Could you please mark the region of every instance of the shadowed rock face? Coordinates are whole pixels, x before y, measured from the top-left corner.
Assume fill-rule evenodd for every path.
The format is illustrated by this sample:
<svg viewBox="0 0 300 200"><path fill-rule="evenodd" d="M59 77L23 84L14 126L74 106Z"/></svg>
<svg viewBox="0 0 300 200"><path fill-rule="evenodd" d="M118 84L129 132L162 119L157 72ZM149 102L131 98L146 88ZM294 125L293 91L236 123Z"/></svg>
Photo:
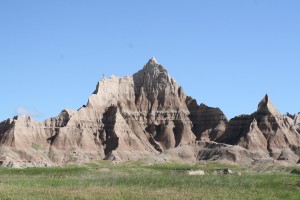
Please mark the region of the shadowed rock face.
<svg viewBox="0 0 300 200"><path fill-rule="evenodd" d="M295 114L294 121L294 122L296 129L300 135L300 114L299 112L296 116Z"/></svg>
<svg viewBox="0 0 300 200"><path fill-rule="evenodd" d="M271 157L276 160L286 160L294 163L298 162L300 154L299 155L300 143L300 135L297 129L297 119L293 120L288 116L282 116L272 103L267 95L266 95L258 105L258 110L251 115L241 115L230 120L224 134L220 138L216 140L218 142L241 146L251 151L264 158Z"/></svg>
<svg viewBox="0 0 300 200"><path fill-rule="evenodd" d="M222 111L218 108L212 108L205 105L204 104L198 105L196 101L190 97L187 97L186 101L190 114L189 116L193 124L193 128L192 129L197 138L197 140L204 141L214 141L218 139L225 131L228 121L226 117Z"/></svg>
<svg viewBox="0 0 300 200"><path fill-rule="evenodd" d="M104 142L102 143L105 144L105 148L104 151L106 156L110 155L112 152L112 151L117 149L119 144L119 138L116 133L115 129L116 121L116 117L117 109L119 109L115 106L109 106L103 115L102 122L104 125L105 136L106 135Z"/></svg>

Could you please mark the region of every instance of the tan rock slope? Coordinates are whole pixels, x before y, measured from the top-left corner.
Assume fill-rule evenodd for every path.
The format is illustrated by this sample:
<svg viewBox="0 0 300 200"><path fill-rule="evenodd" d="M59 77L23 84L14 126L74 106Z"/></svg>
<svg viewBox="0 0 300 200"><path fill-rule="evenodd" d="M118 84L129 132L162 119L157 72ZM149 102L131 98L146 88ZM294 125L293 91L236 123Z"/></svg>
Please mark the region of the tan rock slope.
<svg viewBox="0 0 300 200"><path fill-rule="evenodd" d="M59 165L63 164L89 162L95 160L109 159L118 162L143 159L148 162L162 162L170 160L191 163L201 160L225 160L238 163L250 163L257 160L266 159L286 160L293 163L298 162L300 153L299 120L299 114L292 117L282 116L271 102L267 96L262 100L254 114L239 116L229 121L219 108L212 108L203 104L198 105L195 99L186 96L185 92L169 74L166 69L152 57L143 68L132 76L104 78L98 82L95 92L89 98L87 104L78 110L63 110L57 117L48 119L42 122L38 122L27 116L20 116L0 122L0 165L12 167L43 166Z"/></svg>

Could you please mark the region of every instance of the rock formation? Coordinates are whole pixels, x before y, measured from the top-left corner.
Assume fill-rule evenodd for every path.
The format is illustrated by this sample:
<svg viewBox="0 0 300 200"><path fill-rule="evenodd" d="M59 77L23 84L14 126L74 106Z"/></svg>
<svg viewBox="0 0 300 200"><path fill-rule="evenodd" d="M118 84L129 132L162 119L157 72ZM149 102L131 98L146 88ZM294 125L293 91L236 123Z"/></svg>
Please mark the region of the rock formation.
<svg viewBox="0 0 300 200"><path fill-rule="evenodd" d="M222 111L218 108L215 108L209 107L204 104L198 105L196 100L195 100L190 97L186 98L186 103L188 107L190 114L189 116L193 124L193 128L192 129L194 133L197 138L197 140L204 141L214 141L218 139L224 132L226 128L228 121L226 117Z"/></svg>
<svg viewBox="0 0 300 200"><path fill-rule="evenodd" d="M224 134L216 140L217 142L240 146L247 149L263 158L271 157L276 160L286 160L294 163L299 161L300 135L296 129L295 122L288 116L282 116L280 113L271 102L267 94L259 104L256 112L250 115L241 115L230 120Z"/></svg>
<svg viewBox="0 0 300 200"><path fill-rule="evenodd" d="M14 166L46 165L85 162L102 159L123 160L139 159L151 155L156 155L166 150L195 140L195 136L192 131L192 123L189 118L190 113L185 102L186 96L183 90L168 73L165 68L153 58L142 69L131 77L118 78L113 76L109 79L104 78L98 83L95 91L88 100L88 103L77 111L69 110L62 111L59 116L47 120L43 122L37 122L26 116L17 117L12 120L6 120L0 124L0 160L3 165Z"/></svg>
<svg viewBox="0 0 300 200"><path fill-rule="evenodd" d="M294 121L296 129L300 135L300 113L298 113L298 114L294 116Z"/></svg>
<svg viewBox="0 0 300 200"><path fill-rule="evenodd" d="M185 92L169 74L166 69L152 57L143 68L132 76L104 78L98 82L96 89L89 98L87 104L78 110L64 110L56 117L48 119L42 122L38 122L27 116L20 116L0 122L0 165L12 167L41 166L62 165L60 164L89 162L95 160L109 159L117 162L142 159L151 161L161 161L174 160L192 163L198 160L225 160L238 163L250 163L256 160L265 159L285 160L293 163L298 162L300 154L300 133L299 128L300 114L291 117L281 115L267 96L259 103L258 110L251 115L243 115L233 118L229 122L223 112L218 108L212 108L202 104L198 105L195 99L186 96Z"/></svg>

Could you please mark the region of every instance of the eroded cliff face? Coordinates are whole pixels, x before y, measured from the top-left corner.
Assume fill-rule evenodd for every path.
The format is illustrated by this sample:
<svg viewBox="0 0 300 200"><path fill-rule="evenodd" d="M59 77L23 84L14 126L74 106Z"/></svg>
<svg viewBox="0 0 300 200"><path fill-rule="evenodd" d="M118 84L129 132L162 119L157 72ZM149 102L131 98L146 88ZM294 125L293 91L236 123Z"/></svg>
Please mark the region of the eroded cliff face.
<svg viewBox="0 0 300 200"><path fill-rule="evenodd" d="M1 144L0 159L4 165L26 166L35 165L41 166L45 165L86 162L93 160L108 159L119 161L139 159L147 156L159 154L169 149L193 142L196 138L192 130L193 125L189 117L190 113L186 103L186 96L183 90L169 74L165 68L152 57L142 69L131 77L127 76L122 78L113 76L109 79L104 78L98 83L95 91L88 100L88 103L77 111L69 110L64 110L57 117L48 119L43 122L37 122L29 117L24 116L2 122L0 126L0 140Z"/></svg>
<svg viewBox="0 0 300 200"><path fill-rule="evenodd" d="M251 115L242 115L234 118L229 121L228 126L224 134L218 139L215 141L234 145L238 145L255 153L263 158L271 157L276 160L285 160L294 163L299 162L300 135L295 125L296 121L292 120L289 116L282 116L280 113L271 102L268 96L266 95L259 104L256 112Z"/></svg>
<svg viewBox="0 0 300 200"><path fill-rule="evenodd" d="M243 115L233 118L228 122L223 112L218 108L212 108L202 104L198 105L195 99L186 96L185 92L169 74L165 68L152 57L143 68L132 76L104 78L98 82L96 89L89 98L87 104L78 110L64 110L56 117L48 119L42 122L38 122L27 116L21 116L6 120L0 123L0 165L12 167L45 166L58 165L70 163L79 163L105 159L116 161L140 160L138 159L157 161L175 160L189 163L193 163L199 160L213 160L217 159L244 164L253 162L260 159L275 160L283 160L294 163L298 162L300 154L300 120L299 114L294 116L282 116L266 95L260 103L256 112L250 115Z"/></svg>
<svg viewBox="0 0 300 200"><path fill-rule="evenodd" d="M190 97L186 98L186 103L188 107L190 114L189 116L192 122L193 126L192 130L197 138L198 141L215 141L221 136L222 136L225 131L228 121L226 117L222 111L218 108L215 108L209 107L204 104L198 105L196 100L195 100Z"/></svg>
<svg viewBox="0 0 300 200"><path fill-rule="evenodd" d="M177 82L169 75L164 67L159 64L153 57L144 67L143 69L133 75L135 96L135 105L138 112L134 117L137 119L143 130L145 130L149 134L150 140L156 142L155 148L159 151L176 147L180 144L187 143L194 140L195 136L191 130L192 124L188 116L189 115L189 111L185 103L186 96L182 88L178 86Z"/></svg>
<svg viewBox="0 0 300 200"><path fill-rule="evenodd" d="M21 117L16 117L12 120L6 120L0 124L0 165L9 166L31 166L31 163L36 163L33 165L42 166L47 166L53 162L46 156L44 154L50 146L46 138L50 137L44 130L42 124L35 121L29 117L25 116L19 116Z"/></svg>

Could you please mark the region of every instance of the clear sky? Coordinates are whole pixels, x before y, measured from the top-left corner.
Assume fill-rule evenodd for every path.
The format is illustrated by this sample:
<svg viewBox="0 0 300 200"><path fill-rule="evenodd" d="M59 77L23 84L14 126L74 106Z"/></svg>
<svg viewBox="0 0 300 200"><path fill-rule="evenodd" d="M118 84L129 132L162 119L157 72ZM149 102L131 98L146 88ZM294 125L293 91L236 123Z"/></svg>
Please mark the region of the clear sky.
<svg viewBox="0 0 300 200"><path fill-rule="evenodd" d="M94 90L103 73L108 77L113 74L119 76L130 75L139 70L153 55L162 64L184 89L187 94L208 105L220 107L229 118L242 114L250 114L256 110L258 103L267 92L273 102L282 113L288 112L293 113L300 112L300 94L299 90L300 62L300 0L294 0L154 0L150 1L136 0L53 0L49 1L31 0L1 0L0 5L0 72L1 76L0 121L20 113L28 113L38 120L56 116L65 108L77 109L83 105Z"/></svg>

